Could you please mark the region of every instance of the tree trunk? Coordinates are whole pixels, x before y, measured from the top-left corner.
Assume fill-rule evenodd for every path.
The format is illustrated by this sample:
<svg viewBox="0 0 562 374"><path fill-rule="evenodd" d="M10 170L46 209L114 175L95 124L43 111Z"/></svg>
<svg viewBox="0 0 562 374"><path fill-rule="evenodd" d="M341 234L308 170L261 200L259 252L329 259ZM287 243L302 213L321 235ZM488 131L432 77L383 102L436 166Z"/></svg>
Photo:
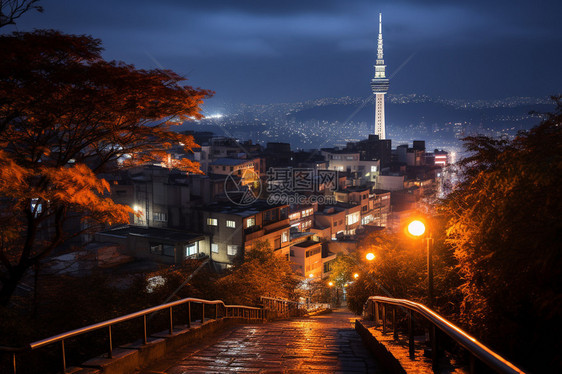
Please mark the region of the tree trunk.
<svg viewBox="0 0 562 374"><path fill-rule="evenodd" d="M8 306L9 302L19 283L23 277L28 267L21 266L17 266L12 268L6 280L4 280L0 289L0 306Z"/></svg>

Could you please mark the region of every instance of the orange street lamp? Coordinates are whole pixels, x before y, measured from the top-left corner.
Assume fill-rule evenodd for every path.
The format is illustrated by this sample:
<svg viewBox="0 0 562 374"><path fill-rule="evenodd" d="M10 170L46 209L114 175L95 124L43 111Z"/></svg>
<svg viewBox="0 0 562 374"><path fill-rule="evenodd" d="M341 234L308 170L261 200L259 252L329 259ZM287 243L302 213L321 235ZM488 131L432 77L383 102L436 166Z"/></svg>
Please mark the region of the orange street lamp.
<svg viewBox="0 0 562 374"><path fill-rule="evenodd" d="M331 281L329 282L328 283L329 287L331 287L335 284Z"/></svg>
<svg viewBox="0 0 562 374"><path fill-rule="evenodd" d="M367 253L366 258L369 261L371 261L375 259L375 255L372 253Z"/></svg>
<svg viewBox="0 0 562 374"><path fill-rule="evenodd" d="M309 279L310 277L311 279L314 277L313 273L310 273L309 275Z"/></svg>
<svg viewBox="0 0 562 374"><path fill-rule="evenodd" d="M433 239L428 229L427 234L425 225L422 221L418 220L414 220L408 224L407 229L410 234L414 236L419 237L426 233L426 237L421 240L426 240L427 244L427 260L428 282L428 305L431 309L433 306L433 275L432 252L432 247Z"/></svg>
<svg viewBox="0 0 562 374"><path fill-rule="evenodd" d="M356 279L360 276L359 275L358 273L354 273L353 277Z"/></svg>
<svg viewBox="0 0 562 374"><path fill-rule="evenodd" d="M425 231L425 227L424 223L418 220L414 220L409 224L407 228L409 233L414 236L419 236L423 235Z"/></svg>

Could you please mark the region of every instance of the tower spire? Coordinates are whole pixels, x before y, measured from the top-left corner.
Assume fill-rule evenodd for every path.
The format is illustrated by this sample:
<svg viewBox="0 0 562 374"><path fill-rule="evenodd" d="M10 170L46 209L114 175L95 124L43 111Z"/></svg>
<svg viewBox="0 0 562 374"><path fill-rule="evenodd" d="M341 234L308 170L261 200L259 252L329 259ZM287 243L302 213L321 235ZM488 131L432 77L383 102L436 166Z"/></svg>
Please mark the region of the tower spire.
<svg viewBox="0 0 562 374"><path fill-rule="evenodd" d="M379 31L378 36L377 55L377 60L383 60L383 48L382 29L382 13L379 13Z"/></svg>
<svg viewBox="0 0 562 374"><path fill-rule="evenodd" d="M387 92L389 85L389 81L386 77L385 68L386 70L386 65L384 64L383 53L382 24L382 13L379 13L379 30L377 44L377 57L375 66L375 74L371 81L371 86L373 93L375 96L375 135L379 135L379 139L386 139L385 128L384 99L384 96Z"/></svg>

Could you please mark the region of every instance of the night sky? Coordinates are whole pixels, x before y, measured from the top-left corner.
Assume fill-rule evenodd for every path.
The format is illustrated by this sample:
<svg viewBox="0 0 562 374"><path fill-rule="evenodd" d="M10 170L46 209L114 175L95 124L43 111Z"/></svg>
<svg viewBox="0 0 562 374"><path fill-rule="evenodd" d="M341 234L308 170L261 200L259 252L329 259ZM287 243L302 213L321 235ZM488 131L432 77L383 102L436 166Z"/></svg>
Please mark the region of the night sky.
<svg viewBox="0 0 562 374"><path fill-rule="evenodd" d="M370 94L370 81L376 56L376 40L379 9L383 14L383 33L387 76L391 77L389 94L415 93L448 98L489 99L517 96L546 96L562 92L562 0L512 1L492 0L454 1L427 0L379 1L355 0L285 0L281 1L207 0L94 0L43 0L44 13L31 13L23 16L16 25L2 28L1 33L31 30L35 28L54 28L68 33L89 34L102 40L106 58L121 60L143 68L169 68L189 78L188 84L217 91L210 104L235 103L265 103L345 96L365 97Z"/></svg>

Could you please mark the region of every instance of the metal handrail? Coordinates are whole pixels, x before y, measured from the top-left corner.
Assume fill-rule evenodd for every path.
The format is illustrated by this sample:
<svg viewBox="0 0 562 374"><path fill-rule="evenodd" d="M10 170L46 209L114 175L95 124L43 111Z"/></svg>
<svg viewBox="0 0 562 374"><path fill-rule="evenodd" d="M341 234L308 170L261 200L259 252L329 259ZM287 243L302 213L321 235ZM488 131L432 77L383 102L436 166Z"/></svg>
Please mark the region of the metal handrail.
<svg viewBox="0 0 562 374"><path fill-rule="evenodd" d="M112 359L112 350L113 350L111 329L113 325L135 319L135 318L144 317L144 344L147 344L147 315L163 310L169 310L169 332L173 335L173 307L185 304L188 304L188 329L191 325L191 303L203 304L202 317L202 324L205 320L205 314L204 305L222 305L225 309L226 313L222 318L233 318L240 317L250 319L263 319L264 316L262 308L239 305L227 305L221 300L213 300L213 301L195 298L186 298L149 308L77 329L69 331L40 340L28 344L22 347L4 347L0 346L0 352L8 352L13 354L13 373L16 373L16 363L15 354L33 350L55 343L60 342L62 346L62 362L63 372L66 372L66 362L64 344L64 340L97 330L108 328L108 338L109 344L108 357ZM228 309L237 309L237 313L230 316L228 314ZM215 309L215 319L218 319L218 309ZM240 314L240 310L245 311Z"/></svg>
<svg viewBox="0 0 562 374"><path fill-rule="evenodd" d="M221 300L216 300L212 301L195 298L187 298L160 305L108 320L70 331L44 339L29 344L29 349L35 349L61 340L66 339L86 333L133 319L175 306L182 305L188 302L192 302L204 304L221 304L226 308L239 308L259 310L261 308L235 305L227 305Z"/></svg>
<svg viewBox="0 0 562 374"><path fill-rule="evenodd" d="M375 303L375 308L377 314L375 318L378 321L378 310L376 303L387 304L402 307L417 313L422 316L434 326L450 337L460 345L485 364L492 369L502 373L524 373L524 371L518 368L507 360L496 353L454 324L424 305L419 303L404 299L397 299L380 296L372 296L366 301ZM383 318L386 318L386 314L383 310ZM395 315L393 314L393 322L395 322ZM387 324L385 319L382 326ZM392 327L396 332L396 325Z"/></svg>
<svg viewBox="0 0 562 374"><path fill-rule="evenodd" d="M299 305L299 303L300 302L296 301L285 299L270 297L262 296L261 295L260 300L268 300L285 303L295 304Z"/></svg>

